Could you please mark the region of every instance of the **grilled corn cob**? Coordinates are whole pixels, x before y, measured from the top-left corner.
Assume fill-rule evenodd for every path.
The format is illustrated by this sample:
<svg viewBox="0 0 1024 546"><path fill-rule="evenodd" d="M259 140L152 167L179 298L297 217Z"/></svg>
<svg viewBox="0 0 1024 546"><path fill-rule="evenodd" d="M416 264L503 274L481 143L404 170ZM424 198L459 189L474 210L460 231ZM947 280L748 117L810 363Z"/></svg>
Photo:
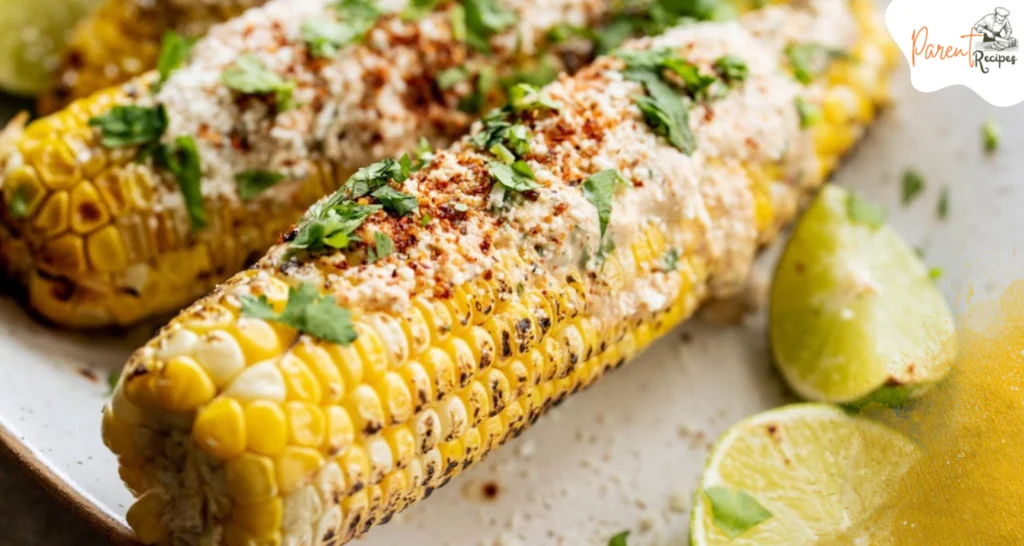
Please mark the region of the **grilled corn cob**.
<svg viewBox="0 0 1024 546"><path fill-rule="evenodd" d="M463 133L485 105L501 100L502 79L536 75L543 68L560 67L559 59L545 53L549 31L564 26L587 26L609 15L611 0L508 0L494 3L501 20L481 22L481 17L449 1L421 19L391 12L376 19L365 37L332 57L324 32L344 30L351 14L334 8L336 0L276 1L220 26L194 48L191 62L174 72L153 96L154 74L71 104L70 108L31 124L9 149L0 151L0 263L26 286L30 303L41 315L60 325L82 327L129 324L150 315L180 309L260 255L312 202L335 189L359 166L415 148L421 136L440 146ZM140 146L106 147L103 130L88 123L113 114L118 106L163 107L169 120L159 143L171 147L184 135L194 140L200 165L202 203L190 202L168 170L157 167L153 154L139 162ZM229 70L246 75L242 62L250 69L266 69L293 98L294 108L284 109L272 93L245 93L223 83ZM256 197L245 200L236 186L236 177L261 170L285 179ZM306 28L310 22L328 21L339 16L338 26ZM399 0L385 4L403 12L407 4ZM346 0L342 5L366 4L360 0Z"/></svg>
<svg viewBox="0 0 1024 546"><path fill-rule="evenodd" d="M73 101L130 79L156 67L163 36L170 30L187 37L197 37L206 33L212 25L226 20L253 6L263 4L265 0L106 0L95 12L76 26L50 89L39 97L38 108L43 114L53 112Z"/></svg>
<svg viewBox="0 0 1024 546"><path fill-rule="evenodd" d="M118 456L122 478L137 497L126 518L142 542L180 545L341 544L390 518L516 435L553 405L622 364L711 298L729 295L742 285L758 245L771 238L863 133L886 94L885 81L894 58L868 0L809 0L794 7L769 7L733 23L702 23L629 44L625 50L539 91L519 87L511 102L417 172L388 160L358 172L338 192L321 201L259 262L186 310L132 356L103 415L104 442ZM835 58L826 67L807 62L807 41Z"/></svg>

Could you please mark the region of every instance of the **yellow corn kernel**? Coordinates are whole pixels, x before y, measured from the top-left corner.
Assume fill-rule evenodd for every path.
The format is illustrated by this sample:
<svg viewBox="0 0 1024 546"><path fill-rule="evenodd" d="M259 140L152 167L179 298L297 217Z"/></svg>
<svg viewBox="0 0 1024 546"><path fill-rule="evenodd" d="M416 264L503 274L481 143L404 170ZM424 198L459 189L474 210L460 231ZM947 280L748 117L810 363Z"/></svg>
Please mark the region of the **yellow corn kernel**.
<svg viewBox="0 0 1024 546"><path fill-rule="evenodd" d="M38 259L40 268L49 271L59 274L77 274L86 271L88 266L83 239L75 234L66 234L55 239L47 241L41 249Z"/></svg>
<svg viewBox="0 0 1024 546"><path fill-rule="evenodd" d="M226 485L230 494L235 501L244 504L251 504L278 496L279 486L275 470L275 462L270 457L248 453L243 454L227 463L225 470Z"/></svg>
<svg viewBox="0 0 1024 546"><path fill-rule="evenodd" d="M12 203L19 194L24 200L27 215L31 217L47 195L47 191L42 184L38 175L31 166L24 165L15 168L5 175L5 184L0 189L3 193L4 203Z"/></svg>
<svg viewBox="0 0 1024 546"><path fill-rule="evenodd" d="M414 357L424 351L430 345L432 338L430 325L426 320L422 311L416 306L410 306L407 310L405 314L399 322L405 337L408 341L409 349L409 356Z"/></svg>
<svg viewBox="0 0 1024 546"><path fill-rule="evenodd" d="M354 344L350 345L327 344L325 348L342 377L342 384L350 388L363 382L363 363L362 358L357 351Z"/></svg>
<svg viewBox="0 0 1024 546"><path fill-rule="evenodd" d="M110 215L94 185L88 182L83 182L78 184L72 189L70 197L70 224L73 231L83 235L91 232L100 226L110 224Z"/></svg>
<svg viewBox="0 0 1024 546"><path fill-rule="evenodd" d="M319 345L304 339L293 350L294 355L307 365L308 369L312 372L321 388L322 399L321 404L334 404L341 400L345 390L345 386L340 372L327 351Z"/></svg>
<svg viewBox="0 0 1024 546"><path fill-rule="evenodd" d="M456 386L459 388L465 387L470 382L477 371L477 362L472 350L464 339L460 337L452 337L443 344L444 349L455 365L458 380Z"/></svg>
<svg viewBox="0 0 1024 546"><path fill-rule="evenodd" d="M374 434L384 427L386 420L382 403L376 390L368 385L359 385L349 393L345 400L344 406L352 419L357 430L367 434Z"/></svg>
<svg viewBox="0 0 1024 546"><path fill-rule="evenodd" d="M499 446L502 440L504 433L504 428L500 416L496 416L486 419L479 428L481 439L481 444L485 452L491 452Z"/></svg>
<svg viewBox="0 0 1024 546"><path fill-rule="evenodd" d="M505 374L510 385L511 399L516 400L522 397L532 385L532 371L523 363L522 359L514 359L506 366L502 370Z"/></svg>
<svg viewBox="0 0 1024 546"><path fill-rule="evenodd" d="M163 523L163 517L166 506L166 502L162 495L156 490L150 490L137 499L128 510L126 514L126 520L140 542L147 544L153 544L163 539L166 535L166 529Z"/></svg>
<svg viewBox="0 0 1024 546"><path fill-rule="evenodd" d="M412 396L401 375L395 372L387 372L373 387L382 402L387 424L397 424L406 422L412 414Z"/></svg>
<svg viewBox="0 0 1024 546"><path fill-rule="evenodd" d="M282 498L271 498L247 505L238 505L233 508L231 515L232 522L242 528L250 532L254 537L265 538L274 535L281 527L284 509Z"/></svg>
<svg viewBox="0 0 1024 546"><path fill-rule="evenodd" d="M436 411L432 409L428 409L417 416L412 424L412 428L416 438L417 452L422 455L433 449L441 439L441 423Z"/></svg>
<svg viewBox="0 0 1024 546"><path fill-rule="evenodd" d="M216 394L216 387L200 366L191 357L175 357L168 362L154 379L154 394L158 405L170 412L186 412L193 411L213 399Z"/></svg>
<svg viewBox="0 0 1024 546"><path fill-rule="evenodd" d="M317 448L323 444L326 437L327 427L326 418L322 409L312 403L292 401L285 404L285 412L288 423L290 443L297 445Z"/></svg>
<svg viewBox="0 0 1024 546"><path fill-rule="evenodd" d="M50 189L56 191L70 189L81 179L79 164L74 153L66 143L55 139L49 139L32 157L32 163L44 184Z"/></svg>
<svg viewBox="0 0 1024 546"><path fill-rule="evenodd" d="M470 426L477 427L484 419L489 417L491 412L490 399L490 395L481 382L473 380L466 388L461 391L459 396L461 397L466 408Z"/></svg>
<svg viewBox="0 0 1024 546"><path fill-rule="evenodd" d="M388 370L388 354L378 334L372 329L361 322L356 322L354 326L358 336L353 344L359 356L359 361L363 364L362 377L364 381L372 381Z"/></svg>
<svg viewBox="0 0 1024 546"><path fill-rule="evenodd" d="M197 414L192 433L196 444L206 452L222 460L229 460L241 454L247 446L246 421L243 409L240 403L232 398L221 397L202 408Z"/></svg>
<svg viewBox="0 0 1024 546"><path fill-rule="evenodd" d="M501 370L492 368L484 373L481 380L490 395L491 403L491 416L497 415L500 412L508 405L511 400L511 387L507 378Z"/></svg>
<svg viewBox="0 0 1024 546"><path fill-rule="evenodd" d="M365 489L344 499L341 504L343 517L341 526L342 530L340 543L343 544L355 537L359 533L361 523L366 521L369 510L369 498L368 493Z"/></svg>
<svg viewBox="0 0 1024 546"><path fill-rule="evenodd" d="M345 476L350 491L358 491L369 485L369 478L371 470L369 457L364 447L359 444L352 444L341 456L337 458L337 462Z"/></svg>
<svg viewBox="0 0 1024 546"><path fill-rule="evenodd" d="M213 330L201 336L194 349L192 356L203 368L218 388L225 386L245 368L246 357L236 339L223 330ZM195 323L190 323L191 327Z"/></svg>
<svg viewBox="0 0 1024 546"><path fill-rule="evenodd" d="M412 398L413 408L413 412L420 412L430 403L434 400L432 381L422 364L414 361L409 363L399 371L410 391Z"/></svg>
<svg viewBox="0 0 1024 546"><path fill-rule="evenodd" d="M242 317L235 323L229 326L227 330L239 344L246 358L247 363L251 365L274 357L280 354L282 347L277 332L269 324L262 320Z"/></svg>
<svg viewBox="0 0 1024 546"><path fill-rule="evenodd" d="M351 418L346 410L339 406L330 406L325 409L325 415L327 423L326 449L329 454L334 455L342 452L350 446L355 440L355 429Z"/></svg>
<svg viewBox="0 0 1024 546"><path fill-rule="evenodd" d="M455 332L461 332L475 323L473 306L469 296L464 286L462 285L456 287L453 291L452 297L449 301L450 310L453 316L454 321L453 326Z"/></svg>
<svg viewBox="0 0 1024 546"><path fill-rule="evenodd" d="M139 427L127 423L118 418L111 405L107 404L103 408L101 425L104 444L116 455L131 461L138 461L142 458L138 452L135 443L135 434Z"/></svg>
<svg viewBox="0 0 1024 546"><path fill-rule="evenodd" d="M442 300L438 300L422 298L416 298L413 304L421 313L428 329L430 332L430 344L437 346L443 343L450 335L454 327L454 319L448 305Z"/></svg>
<svg viewBox="0 0 1024 546"><path fill-rule="evenodd" d="M417 453L415 435L408 426L399 426L386 430L384 435L394 455L394 464L395 468L403 469L407 468Z"/></svg>
<svg viewBox="0 0 1024 546"><path fill-rule="evenodd" d="M277 484L282 494L287 495L295 491L308 480L320 469L324 462L324 458L317 450L305 447L289 446L275 458Z"/></svg>
<svg viewBox="0 0 1024 546"><path fill-rule="evenodd" d="M130 491L136 496L140 496L157 485L158 481L154 472L149 470L144 466L133 466L126 464L119 457L119 477Z"/></svg>
<svg viewBox="0 0 1024 546"><path fill-rule="evenodd" d="M453 441L463 435L468 425L469 420L466 407L461 398L457 396L450 396L438 405L437 412L440 421L441 429L441 442Z"/></svg>
<svg viewBox="0 0 1024 546"><path fill-rule="evenodd" d="M468 428L461 438L464 450L464 465L472 465L479 461L485 453L482 448L482 437L478 428Z"/></svg>
<svg viewBox="0 0 1024 546"><path fill-rule="evenodd" d="M373 313L365 316L365 321L378 335L388 362L387 367L391 369L397 369L409 359L411 341L404 331L399 321L389 315L382 313ZM425 332L421 332L423 339L429 338Z"/></svg>
<svg viewBox="0 0 1024 546"><path fill-rule="evenodd" d="M477 363L477 370L484 370L493 365L497 359L498 353L498 349L496 343L496 338L483 327L475 326L468 331L464 336L471 350L473 351L474 359Z"/></svg>
<svg viewBox="0 0 1024 546"><path fill-rule="evenodd" d="M288 354L281 359L279 367L285 380L288 400L308 401L318 405L322 398L321 387L316 377L304 362L292 354Z"/></svg>
<svg viewBox="0 0 1024 546"><path fill-rule="evenodd" d="M128 264L128 255L120 233L114 225L108 225L87 237L86 242L87 254L90 262L97 271L107 273L114 273L124 270Z"/></svg>
<svg viewBox="0 0 1024 546"><path fill-rule="evenodd" d="M264 400L257 400L245 405L245 422L248 430L255 431L247 436L248 449L256 453L273 456L281 452L287 445L289 436L288 421L284 411L278 404Z"/></svg>
<svg viewBox="0 0 1024 546"><path fill-rule="evenodd" d="M42 205L32 221L32 228L45 238L51 238L62 233L69 228L69 194L64 190L50 195Z"/></svg>
<svg viewBox="0 0 1024 546"><path fill-rule="evenodd" d="M459 381L455 364L446 352L438 348L431 348L418 359L428 376L432 379L432 388L435 400L439 400L456 390Z"/></svg>

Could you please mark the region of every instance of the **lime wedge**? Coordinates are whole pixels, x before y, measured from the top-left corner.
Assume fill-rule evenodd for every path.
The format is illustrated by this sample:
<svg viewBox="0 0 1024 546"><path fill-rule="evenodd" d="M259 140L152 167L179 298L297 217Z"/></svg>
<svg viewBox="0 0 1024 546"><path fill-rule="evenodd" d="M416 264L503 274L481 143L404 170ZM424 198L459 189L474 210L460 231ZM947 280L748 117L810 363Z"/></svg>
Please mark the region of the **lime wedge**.
<svg viewBox="0 0 1024 546"><path fill-rule="evenodd" d="M732 427L713 449L696 495L690 529L692 546L734 545L789 546L861 543L860 537L849 537L851 530L862 528L919 454L918 449L910 440L888 427L863 418L851 416L833 406L807 403L787 406L753 416Z"/></svg>
<svg viewBox="0 0 1024 546"><path fill-rule="evenodd" d="M837 187L829 186L817 197L797 226L774 275L769 306L771 344L777 366L791 387L802 397L815 401L839 403L877 402L895 404L920 394L947 375L955 358L956 343L952 313L928 271L914 251L883 223L883 216L874 208Z"/></svg>
<svg viewBox="0 0 1024 546"><path fill-rule="evenodd" d="M0 11L0 90L21 94L34 94L49 85L52 73L58 66L69 32L77 21L97 5L100 0L2 0L3 7Z"/></svg>

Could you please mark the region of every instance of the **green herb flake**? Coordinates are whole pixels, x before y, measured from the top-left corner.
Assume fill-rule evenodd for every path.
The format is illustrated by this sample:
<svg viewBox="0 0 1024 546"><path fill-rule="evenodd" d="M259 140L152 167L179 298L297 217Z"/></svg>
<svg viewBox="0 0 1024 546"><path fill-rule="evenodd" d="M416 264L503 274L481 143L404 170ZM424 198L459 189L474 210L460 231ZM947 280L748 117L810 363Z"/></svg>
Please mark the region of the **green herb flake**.
<svg viewBox="0 0 1024 546"><path fill-rule="evenodd" d="M995 121L989 120L982 125L982 132L984 151L990 154L995 153L999 148L1001 140L1001 133L999 128Z"/></svg>
<svg viewBox="0 0 1024 546"><path fill-rule="evenodd" d="M674 272L678 270L678 268L680 257L680 253L678 249L673 248L666 252L662 260L663 272Z"/></svg>
<svg viewBox="0 0 1024 546"><path fill-rule="evenodd" d="M503 188L518 192L524 192L540 188L533 179L532 172L525 162L518 161L510 165L495 161L490 161L487 165L489 173L494 181L500 184Z"/></svg>
<svg viewBox="0 0 1024 546"><path fill-rule="evenodd" d="M285 175L281 173L259 169L253 169L237 173L234 177L239 191L239 195L243 201L248 201L253 199L285 178Z"/></svg>
<svg viewBox="0 0 1024 546"><path fill-rule="evenodd" d="M902 180L902 202L903 206L909 205L924 189L924 178L919 172L913 169L908 169L903 173Z"/></svg>
<svg viewBox="0 0 1024 546"><path fill-rule="evenodd" d="M412 170L412 161L406 156L399 160L388 158L361 168L346 181L342 188L346 198L354 199L368 195L392 181L401 182L407 180Z"/></svg>
<svg viewBox="0 0 1024 546"><path fill-rule="evenodd" d="M383 259L392 254L394 250L394 243L390 236L377 230L374 234L374 247L369 249L367 262L371 264Z"/></svg>
<svg viewBox="0 0 1024 546"><path fill-rule="evenodd" d="M20 186L15 191L8 206L8 210L12 218L17 219L24 219L28 217L29 210L29 198L28 191L26 186Z"/></svg>
<svg viewBox="0 0 1024 546"><path fill-rule="evenodd" d="M938 219L944 220L948 218L950 205L949 191L948 187L943 187L940 193L936 211Z"/></svg>
<svg viewBox="0 0 1024 546"><path fill-rule="evenodd" d="M743 490L720 486L712 486L704 489L703 493L711 505L713 520L714 524L728 536L734 539L738 537L748 530L772 517L771 513L752 496Z"/></svg>
<svg viewBox="0 0 1024 546"><path fill-rule="evenodd" d="M561 106L558 102L552 100L538 88L532 85L525 83L520 83L513 86L509 91L509 104L515 113L520 114L524 112L533 112L556 111L560 110Z"/></svg>
<svg viewBox="0 0 1024 546"><path fill-rule="evenodd" d="M164 106L144 107L129 105L127 106L115 106L107 113L90 119L88 124L99 129L101 133L101 143L107 148L119 148L143 145L157 142L161 138L168 126L168 115Z"/></svg>
<svg viewBox="0 0 1024 546"><path fill-rule="evenodd" d="M418 200L415 196L401 192L389 186L383 186L370 194L381 203L385 211L400 217L410 214L418 210Z"/></svg>
<svg viewBox="0 0 1024 546"><path fill-rule="evenodd" d="M159 90L169 78L172 72L176 70L182 66L189 56L196 42L194 39L183 37L172 30L164 34L162 41L162 48L157 63L157 71L159 75L154 91Z"/></svg>
<svg viewBox="0 0 1024 546"><path fill-rule="evenodd" d="M944 271L939 267L930 267L928 271L929 278L934 281L938 280L944 275Z"/></svg>
<svg viewBox="0 0 1024 546"><path fill-rule="evenodd" d="M727 83L732 84L744 81L748 75L748 67L742 59L733 55L726 55L716 60L714 64L714 69L722 78Z"/></svg>
<svg viewBox="0 0 1024 546"><path fill-rule="evenodd" d="M431 221L432 220L432 216L428 213L423 213L423 214L420 220L420 226L425 228Z"/></svg>
<svg viewBox="0 0 1024 546"><path fill-rule="evenodd" d="M204 228L207 223L201 186L202 177L201 160L195 141L191 136L181 136L176 139L172 145L159 146L154 153L156 165L169 171L174 177L178 184L194 231Z"/></svg>
<svg viewBox="0 0 1024 546"><path fill-rule="evenodd" d="M408 5L402 13L402 17L406 20L411 21L416 21L421 20L433 11L440 4L441 0L411 0Z"/></svg>
<svg viewBox="0 0 1024 546"><path fill-rule="evenodd" d="M833 60L847 58L846 52L828 47L822 44L812 42L810 43L790 44L786 49L785 53L794 72L794 77L803 84L808 85L818 76L826 70Z"/></svg>
<svg viewBox="0 0 1024 546"><path fill-rule="evenodd" d="M413 170L416 171L420 170L430 165L434 160L436 156L434 149L425 137L420 137L415 154L416 156L416 161L413 166Z"/></svg>
<svg viewBox="0 0 1024 546"><path fill-rule="evenodd" d="M336 299L330 296L321 296L317 287L311 283L302 283L297 288L290 287L286 307L280 314L276 313L265 296L260 297L244 296L240 297L242 306L241 312L242 316L277 322L324 341L346 345L350 344L358 338L353 325L350 312L337 304Z"/></svg>
<svg viewBox="0 0 1024 546"><path fill-rule="evenodd" d="M627 540L630 533L629 531L622 531L611 538L608 543L608 546L628 546Z"/></svg>
<svg viewBox="0 0 1024 546"><path fill-rule="evenodd" d="M795 104L799 119L801 129L806 129L815 125L820 119L821 112L818 106L805 100L803 97L799 96L795 100Z"/></svg>
<svg viewBox="0 0 1024 546"><path fill-rule="evenodd" d="M463 8L466 33L465 40L469 45L480 51L489 52L490 48L489 40L491 36L513 26L517 20L517 15L505 8L496 0L466 0L461 3Z"/></svg>
<svg viewBox="0 0 1024 546"><path fill-rule="evenodd" d="M868 201L855 194L850 194L847 199L846 206L848 218L853 222L876 229L884 224L886 219L886 213L884 208Z"/></svg>
<svg viewBox="0 0 1024 546"><path fill-rule="evenodd" d="M657 134L665 137L671 145L687 155L691 155L696 149L696 139L689 125L689 113L690 103L689 99L677 96L667 85L659 81L646 81L644 85L649 95L636 98L636 105L640 109L647 124Z"/></svg>
<svg viewBox="0 0 1024 546"><path fill-rule="evenodd" d="M307 45L312 56L322 58L331 58L337 55L340 49L356 40L361 34L350 25L340 23L336 21L315 19L303 23L300 30L302 38Z"/></svg>
<svg viewBox="0 0 1024 546"><path fill-rule="evenodd" d="M614 249L614 242L606 237L607 227L610 221L614 196L619 190L628 186L628 182L624 179L619 171L614 169L609 169L597 173L589 177L583 184L583 193L585 198L594 205L597 210L599 222L600 236L599 247L597 257L602 259Z"/></svg>
<svg viewBox="0 0 1024 546"><path fill-rule="evenodd" d="M470 76L469 72L464 67L452 67L439 73L437 77L437 83L440 89L447 90L452 88L459 83L467 80Z"/></svg>
<svg viewBox="0 0 1024 546"><path fill-rule="evenodd" d="M262 61L252 54L247 54L240 57L236 62L225 69L221 76L222 83L230 89L247 95L274 95L278 110L283 111L293 108L292 96L295 86L294 82L286 81L277 74L266 67Z"/></svg>

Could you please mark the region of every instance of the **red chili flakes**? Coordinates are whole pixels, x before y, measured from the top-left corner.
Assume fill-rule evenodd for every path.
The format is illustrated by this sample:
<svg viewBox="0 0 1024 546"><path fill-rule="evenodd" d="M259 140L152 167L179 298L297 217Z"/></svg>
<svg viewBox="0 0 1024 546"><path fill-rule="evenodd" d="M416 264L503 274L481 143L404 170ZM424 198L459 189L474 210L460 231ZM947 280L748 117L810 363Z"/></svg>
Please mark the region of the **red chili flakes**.
<svg viewBox="0 0 1024 546"><path fill-rule="evenodd" d="M566 202L558 202L554 207L554 216L560 216L568 210L569 206Z"/></svg>

